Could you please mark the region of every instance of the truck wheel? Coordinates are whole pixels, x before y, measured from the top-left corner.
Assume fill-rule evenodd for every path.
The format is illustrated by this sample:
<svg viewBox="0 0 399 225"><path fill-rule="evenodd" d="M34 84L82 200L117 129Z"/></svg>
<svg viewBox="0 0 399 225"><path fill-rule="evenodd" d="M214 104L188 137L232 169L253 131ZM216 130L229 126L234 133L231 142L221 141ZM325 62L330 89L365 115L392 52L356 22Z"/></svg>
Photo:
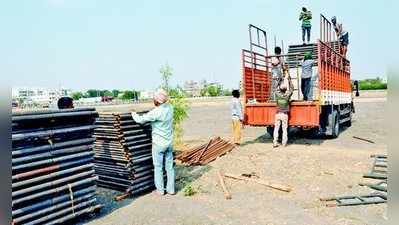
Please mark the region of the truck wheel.
<svg viewBox="0 0 399 225"><path fill-rule="evenodd" d="M352 123L352 121L350 120L346 122L343 124L343 125L347 127L351 127Z"/></svg>
<svg viewBox="0 0 399 225"><path fill-rule="evenodd" d="M314 138L318 136L319 134L319 128L311 128L307 130L302 130L302 134L303 133L305 137L310 138Z"/></svg>
<svg viewBox="0 0 399 225"><path fill-rule="evenodd" d="M332 138L337 138L339 135L340 128L339 119L339 114L336 110L333 112L334 116L334 124L332 132Z"/></svg>
<svg viewBox="0 0 399 225"><path fill-rule="evenodd" d="M275 127L269 126L268 126L266 130L269 135L273 138L274 128Z"/></svg>

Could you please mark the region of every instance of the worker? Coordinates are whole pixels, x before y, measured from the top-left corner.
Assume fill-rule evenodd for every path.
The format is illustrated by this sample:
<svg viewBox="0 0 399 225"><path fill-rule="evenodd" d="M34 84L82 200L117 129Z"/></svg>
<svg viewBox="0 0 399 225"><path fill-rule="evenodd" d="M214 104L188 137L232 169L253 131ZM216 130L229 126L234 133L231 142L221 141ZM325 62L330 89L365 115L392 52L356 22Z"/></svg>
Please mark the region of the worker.
<svg viewBox="0 0 399 225"><path fill-rule="evenodd" d="M284 76L284 80L280 83L278 91L276 94L277 104L277 110L275 116L275 121L273 137L273 148L278 147L278 139L280 127L281 125L282 131L282 144L284 147L287 145L288 137L288 121L289 109L290 99L293 92L294 87L290 77L288 73L288 67L285 66L283 70Z"/></svg>
<svg viewBox="0 0 399 225"><path fill-rule="evenodd" d="M233 143L237 145L240 145L241 141L241 128L243 121L243 116L242 107L240 99L240 94L239 90L233 90L232 93L233 99L232 97L230 108L231 108L232 122L232 129Z"/></svg>
<svg viewBox="0 0 399 225"><path fill-rule="evenodd" d="M166 194L175 195L175 173L174 168L173 145L173 107L168 102L168 95L165 91L161 89L154 94L153 100L155 108L147 113L142 115L132 112L132 116L135 122L142 124L145 123L150 122L152 127L152 156L154 168L154 181L156 189L154 193L158 195L165 195L163 168L164 164L167 177Z"/></svg>
<svg viewBox="0 0 399 225"><path fill-rule="evenodd" d="M283 59L281 56L282 49L280 47L276 46L274 49L275 57L274 55L271 59L272 69L271 68L272 76L272 88L271 99L274 100L275 100L275 93L277 92L278 86L282 78L282 69L283 63L284 65Z"/></svg>
<svg viewBox="0 0 399 225"><path fill-rule="evenodd" d="M310 52L306 52L304 55L304 59L301 66L302 67L301 82L301 90L303 95L303 99L304 101L308 101L310 98L310 90L312 86L311 81L313 69L314 60L312 58L312 53Z"/></svg>
<svg viewBox="0 0 399 225"><path fill-rule="evenodd" d="M58 99L57 103L58 109L70 109L74 108L73 101L74 100L70 97L62 97Z"/></svg>
<svg viewBox="0 0 399 225"><path fill-rule="evenodd" d="M349 36L348 32L343 29L343 27L342 23L337 23L337 21L335 16L333 16L331 20L332 23L336 34L340 44L340 52L346 59L346 55L349 42Z"/></svg>
<svg viewBox="0 0 399 225"><path fill-rule="evenodd" d="M299 17L300 22L302 19L302 27L301 25L302 31L302 37L303 45L305 45L305 32L307 36L307 41L308 45L310 41L311 23L312 15L311 11L307 10L307 8L306 7L302 7L302 10Z"/></svg>

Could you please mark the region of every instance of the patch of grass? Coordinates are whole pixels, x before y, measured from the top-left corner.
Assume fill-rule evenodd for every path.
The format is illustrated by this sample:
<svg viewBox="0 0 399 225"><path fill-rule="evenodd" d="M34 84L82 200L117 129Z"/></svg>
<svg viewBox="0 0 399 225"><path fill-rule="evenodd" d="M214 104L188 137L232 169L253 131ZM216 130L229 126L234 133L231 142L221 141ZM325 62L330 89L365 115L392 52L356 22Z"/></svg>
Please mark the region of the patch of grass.
<svg viewBox="0 0 399 225"><path fill-rule="evenodd" d="M183 189L184 196L192 196L198 192L192 185L193 184L187 184Z"/></svg>

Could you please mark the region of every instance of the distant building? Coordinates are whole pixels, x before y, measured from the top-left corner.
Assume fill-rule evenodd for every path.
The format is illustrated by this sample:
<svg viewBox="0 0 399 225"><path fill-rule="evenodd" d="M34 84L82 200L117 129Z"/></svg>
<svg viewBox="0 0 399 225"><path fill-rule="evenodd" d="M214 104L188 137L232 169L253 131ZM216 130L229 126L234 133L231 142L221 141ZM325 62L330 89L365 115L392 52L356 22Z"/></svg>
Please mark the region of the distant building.
<svg viewBox="0 0 399 225"><path fill-rule="evenodd" d="M187 81L185 81L183 86L183 90L186 92L188 96L193 97L200 96L201 90L199 87L199 83L195 81L191 80Z"/></svg>
<svg viewBox="0 0 399 225"><path fill-rule="evenodd" d="M61 88L55 89L57 88L45 88L23 87L15 87L17 88L12 88L12 99L17 101L23 104L30 104L47 105L51 104L55 102L61 97L66 96L70 96L72 91L69 89Z"/></svg>
<svg viewBox="0 0 399 225"><path fill-rule="evenodd" d="M190 80L185 82L183 86L183 90L191 97L196 97L201 96L201 90L208 86L208 82L206 80L202 80L198 82L196 81Z"/></svg>
<svg viewBox="0 0 399 225"><path fill-rule="evenodd" d="M146 100L144 99L149 99L153 98L155 91L151 90L142 90L144 91L140 91L139 99Z"/></svg>

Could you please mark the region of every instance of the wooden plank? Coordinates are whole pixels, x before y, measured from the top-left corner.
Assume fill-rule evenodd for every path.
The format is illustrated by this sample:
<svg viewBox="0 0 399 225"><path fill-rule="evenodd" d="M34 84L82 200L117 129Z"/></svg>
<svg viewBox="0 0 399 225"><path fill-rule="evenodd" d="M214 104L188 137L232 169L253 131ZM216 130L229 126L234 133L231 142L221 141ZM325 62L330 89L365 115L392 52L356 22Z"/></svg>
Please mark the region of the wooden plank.
<svg viewBox="0 0 399 225"><path fill-rule="evenodd" d="M285 185L277 184L262 180L249 178L236 175L227 173L225 173L224 176L230 178L240 180L248 181L256 183L267 187L282 191L287 192L289 192L293 189L290 187Z"/></svg>
<svg viewBox="0 0 399 225"><path fill-rule="evenodd" d="M231 194L230 193L226 187L223 177L223 171L222 173L219 169L218 171L219 183L220 181L220 183L224 193L225 199L229 199L228 200L232 198Z"/></svg>

